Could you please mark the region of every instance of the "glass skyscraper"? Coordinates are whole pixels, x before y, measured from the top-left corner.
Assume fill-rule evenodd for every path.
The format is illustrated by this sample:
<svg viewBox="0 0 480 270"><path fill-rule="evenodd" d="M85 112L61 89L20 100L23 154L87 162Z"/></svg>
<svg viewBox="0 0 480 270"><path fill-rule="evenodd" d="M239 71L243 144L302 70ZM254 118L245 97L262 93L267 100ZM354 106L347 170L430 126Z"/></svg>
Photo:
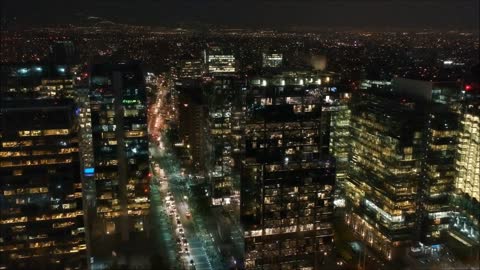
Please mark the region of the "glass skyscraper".
<svg viewBox="0 0 480 270"><path fill-rule="evenodd" d="M0 101L0 206L0 266L10 269L63 269L67 267L74 269L85 268L87 263L82 195L82 184L80 174L78 124L76 120L76 108L73 100L48 99L36 100L19 99L21 100Z"/></svg>
<svg viewBox="0 0 480 270"><path fill-rule="evenodd" d="M439 249L442 242L441 235L449 227L449 197L453 190L455 171L454 162L458 122L456 112L435 96L435 85L430 82L401 79L388 83L379 83L369 82L365 84L367 90L354 93L352 104L350 141L351 149L345 190L347 199L347 209L353 206L353 212L345 214L345 221L353 229L354 233L368 245L388 259L392 259L404 256L405 247L418 244L429 249Z"/></svg>
<svg viewBox="0 0 480 270"><path fill-rule="evenodd" d="M86 173L93 174L96 185L96 215L92 241L103 235L119 235L122 241L126 241L130 239L134 232L148 231L149 199L149 165L146 100L145 84L142 71L138 63L107 63L92 65L90 73L90 96L92 140L94 161L94 167L84 169Z"/></svg>
<svg viewBox="0 0 480 270"><path fill-rule="evenodd" d="M456 170L455 181L455 192L451 195L452 216L450 226L449 234L456 242L461 244L463 253L473 259L478 261L480 254L480 150L480 96L479 71L478 65L472 69L472 73L467 75L463 88L461 112L458 137L458 146L456 150L455 165Z"/></svg>
<svg viewBox="0 0 480 270"><path fill-rule="evenodd" d="M328 88L322 85L322 74L300 74L293 73L267 78L257 78L250 81L246 91L245 156L242 166L241 187L241 219L245 232L245 269L318 269L330 254L333 243L332 217L333 213L333 194L335 186L335 163L328 153L330 119L324 119L323 104L326 100L322 92Z"/></svg>

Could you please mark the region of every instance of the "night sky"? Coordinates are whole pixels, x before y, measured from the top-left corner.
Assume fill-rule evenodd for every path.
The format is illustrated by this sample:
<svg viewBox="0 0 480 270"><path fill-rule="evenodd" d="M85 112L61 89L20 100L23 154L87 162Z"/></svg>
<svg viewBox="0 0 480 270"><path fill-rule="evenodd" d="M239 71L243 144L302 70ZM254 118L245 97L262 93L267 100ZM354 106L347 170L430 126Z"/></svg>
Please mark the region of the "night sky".
<svg viewBox="0 0 480 270"><path fill-rule="evenodd" d="M2 14L8 18L16 17L16 22L20 24L29 24L76 23L82 21L89 16L98 16L116 22L147 25L172 26L196 23L219 24L235 27L271 27L276 28L302 26L318 28L339 27L365 28L376 29L394 28L417 29L427 28L446 29L460 29L479 30L479 0L292 0L132 0L62 0L0 0L2 4Z"/></svg>

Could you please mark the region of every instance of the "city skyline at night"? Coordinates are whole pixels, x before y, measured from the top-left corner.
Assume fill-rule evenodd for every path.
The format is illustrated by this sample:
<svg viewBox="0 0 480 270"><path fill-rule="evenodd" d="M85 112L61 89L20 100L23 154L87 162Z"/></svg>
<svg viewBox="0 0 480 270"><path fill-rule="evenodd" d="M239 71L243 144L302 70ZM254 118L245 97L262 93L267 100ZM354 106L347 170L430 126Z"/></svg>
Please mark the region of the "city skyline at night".
<svg viewBox="0 0 480 270"><path fill-rule="evenodd" d="M346 270L477 269L480 262L480 58L478 1L348 0L219 1L107 0L74 2L25 0L0 3L0 269L11 270L51 269L108 270L126 269L179 270Z"/></svg>

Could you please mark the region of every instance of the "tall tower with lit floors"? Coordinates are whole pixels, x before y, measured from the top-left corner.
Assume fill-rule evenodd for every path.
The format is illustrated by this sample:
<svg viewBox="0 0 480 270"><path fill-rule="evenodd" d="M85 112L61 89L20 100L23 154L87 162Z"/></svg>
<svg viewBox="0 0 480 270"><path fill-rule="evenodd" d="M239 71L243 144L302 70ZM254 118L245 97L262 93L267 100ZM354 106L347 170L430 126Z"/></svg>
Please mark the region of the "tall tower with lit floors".
<svg viewBox="0 0 480 270"><path fill-rule="evenodd" d="M463 95L457 151L455 161L456 174L455 181L455 191L451 199L452 213L449 235L451 240L461 247L460 253L470 257L472 265L478 265L480 258L480 153L480 66L477 66L472 69L472 73L467 75L463 88Z"/></svg>
<svg viewBox="0 0 480 270"><path fill-rule="evenodd" d="M0 251L0 269L85 269L87 264L83 205L82 196L82 183L80 175L79 150L79 131L76 119L76 107L72 99L21 99L17 100L0 100Z"/></svg>
<svg viewBox="0 0 480 270"><path fill-rule="evenodd" d="M324 100L320 79L293 74L271 78L252 79L247 87L246 100L247 107L245 125L245 157L242 165L241 186L241 220L245 233L245 269L319 269L328 261L333 245L333 194L335 186L335 161L328 154L329 133L328 127L330 120L322 119L324 113L322 109Z"/></svg>
<svg viewBox="0 0 480 270"><path fill-rule="evenodd" d="M141 249L147 248L143 240L148 236L149 228L149 165L146 97L144 77L140 65L136 63L107 63L91 65L90 73L90 98L92 139L94 162L92 167L87 170L94 175L96 194L96 217L94 223L91 240L94 254L102 254L107 257L113 254L123 254L128 261L130 254L136 254Z"/></svg>

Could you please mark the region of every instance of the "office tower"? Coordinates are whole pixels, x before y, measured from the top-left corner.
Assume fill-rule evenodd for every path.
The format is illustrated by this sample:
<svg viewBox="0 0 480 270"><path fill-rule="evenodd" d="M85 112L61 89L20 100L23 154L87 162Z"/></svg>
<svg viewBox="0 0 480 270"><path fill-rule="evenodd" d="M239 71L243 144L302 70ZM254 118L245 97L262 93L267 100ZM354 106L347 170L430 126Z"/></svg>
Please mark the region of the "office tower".
<svg viewBox="0 0 480 270"><path fill-rule="evenodd" d="M201 81L193 80L183 80L176 83L176 90L178 93L178 99L179 135L182 142L188 153L186 157L183 157L183 161L196 172L205 172L207 147L206 124L206 107L202 91Z"/></svg>
<svg viewBox="0 0 480 270"><path fill-rule="evenodd" d="M95 206L96 198L94 172L94 154L93 150L91 116L90 99L89 95L90 91L88 81L87 73L84 73L84 78L75 80L75 92L76 114L79 127L79 145L80 167L80 175L82 183L84 220L85 228L85 238L87 249L87 257L89 261L88 269L91 269L92 248L91 237L91 232L95 229L93 229L96 212Z"/></svg>
<svg viewBox="0 0 480 270"><path fill-rule="evenodd" d="M436 244L441 243L441 232L448 227L448 197L453 188L454 167L453 162L457 130L457 117L450 108L435 98L433 83L398 78L391 83L385 82L368 81L364 85L367 90L356 93L352 102L351 123L351 152L349 158L349 166L345 189L349 206L353 206L354 212L345 214L346 223L370 246L389 260L403 255L404 247L419 242L426 248L437 248Z"/></svg>
<svg viewBox="0 0 480 270"><path fill-rule="evenodd" d="M236 72L236 60L234 55L228 50L221 48L217 46L210 46L203 52L204 56L204 61L207 66L208 73L213 74L219 74L232 73Z"/></svg>
<svg viewBox="0 0 480 270"><path fill-rule="evenodd" d="M92 234L92 249L104 247L94 244L100 239L106 239L112 242L120 240L122 245L110 247L115 251L139 247L133 244L135 240L145 236L144 232L148 232L149 228L148 219L150 205L149 200L149 164L145 83L141 68L138 63L108 63L91 65L90 74L90 106L94 167L86 168L86 172L94 175L96 186L96 214ZM123 241L132 241L130 246Z"/></svg>
<svg viewBox="0 0 480 270"><path fill-rule="evenodd" d="M395 257L392 253L393 247L410 243L415 222L416 194L421 168L420 163L422 142L421 141L421 121L409 122L415 118L415 111L410 107L410 103L403 104L397 99L380 96L388 90L380 88L377 93L373 93L375 88L370 88L369 93L355 94L352 101L351 122L351 141L350 166L345 187L349 206L353 206L353 212L344 214L346 223L371 246L387 258Z"/></svg>
<svg viewBox="0 0 480 270"><path fill-rule="evenodd" d="M182 60L177 66L177 70L178 76L181 80L186 78L191 79L197 79L201 77L204 74L205 70L205 66L203 62L199 59L197 60L193 59L191 60Z"/></svg>
<svg viewBox="0 0 480 270"><path fill-rule="evenodd" d="M246 98L247 80L241 79L243 80L235 80L233 86L235 99L233 99L232 104L230 120L231 131L230 135L231 153L231 157L233 160L233 166L232 170L234 173L232 185L232 195L230 196L236 218L236 222L240 223L240 210L241 170L243 158L245 154L245 144L244 135L246 120Z"/></svg>
<svg viewBox="0 0 480 270"><path fill-rule="evenodd" d="M456 180L455 186L460 192L468 194L473 198L480 202L480 190L479 186L480 182L479 177L480 177L479 170L480 166L479 157L479 131L478 126L479 124L478 105L466 109L466 113L462 116L461 125L461 131L459 135L459 143L457 159L457 163L458 175Z"/></svg>
<svg viewBox="0 0 480 270"><path fill-rule="evenodd" d="M454 189L455 171L454 161L456 153L458 132L459 132L458 114L461 107L460 100L461 87L458 81L452 80L423 81L399 78L392 80L393 91L404 97L413 101L412 105L417 108L417 118L424 118L422 135L423 141L421 164L421 174L418 185L416 208L417 218L413 240L419 242L421 247L427 251L440 251L441 245L445 243L442 233L448 230L450 219L450 211L449 198Z"/></svg>
<svg viewBox="0 0 480 270"><path fill-rule="evenodd" d="M242 81L235 77L216 77L209 83L204 85L204 94L207 104L208 115L207 119L208 137L208 143L210 151L208 169L209 173L208 177L211 187L211 205L230 205L233 197L239 198L238 185L239 179L238 170L235 170L235 163L239 161L234 159L239 156L241 135L242 129L242 117L241 113L242 109Z"/></svg>
<svg viewBox="0 0 480 270"><path fill-rule="evenodd" d="M455 162L456 169L455 186L455 191L451 199L452 209L452 214L451 223L449 234L458 243L463 247L463 252L475 260L477 265L480 255L480 234L479 230L480 218L480 129L480 96L479 67L477 65L468 76L463 89L462 108L460 118L460 128L458 136L458 145Z"/></svg>
<svg viewBox="0 0 480 270"><path fill-rule="evenodd" d="M71 98L75 97L73 77L69 67L65 65L51 64L31 64L20 64L2 65L1 69L1 79L2 83L0 89L0 96L4 98L14 98L19 96L33 98L42 97Z"/></svg>
<svg viewBox="0 0 480 270"><path fill-rule="evenodd" d="M458 237L467 243L467 246L479 246L479 219L480 207L479 203L480 199L480 106L477 104L468 106L461 117L461 126L458 138L459 139L456 162L457 175L455 181L455 185L456 191L453 196L452 200L453 206L452 229Z"/></svg>
<svg viewBox="0 0 480 270"><path fill-rule="evenodd" d="M234 181L238 182L238 174L234 172L235 158L240 159L241 127L243 118L241 114L241 96L240 81L235 77L218 76L206 82L195 80L178 80L175 86L178 92L179 130L180 139L190 155L182 160L197 173L204 174L209 185L208 192L212 205L229 205L234 196L238 202L238 184L235 192L233 188ZM235 120L235 127L231 124ZM231 116L236 113L234 118Z"/></svg>
<svg viewBox="0 0 480 270"><path fill-rule="evenodd" d="M333 213L333 195L335 183L335 163L328 153L329 131L330 119L323 119L324 93L329 85L324 83L327 77L320 74L310 74L291 72L268 78L257 78L250 80L246 92L245 157L242 165L241 188L241 219L245 234L245 269L318 269L327 262L333 243L332 217Z"/></svg>
<svg viewBox="0 0 480 270"><path fill-rule="evenodd" d="M336 178L335 201L336 207L344 206L345 202L344 201L344 184L347 178L348 162L348 157L350 149L350 125L351 111L349 106L351 95L352 94L344 92L346 93L331 93L331 105L327 107L331 114L330 133L330 145L329 145L332 156L335 157L336 165ZM333 88L336 92L337 88Z"/></svg>
<svg viewBox="0 0 480 270"><path fill-rule="evenodd" d="M95 165L92 137L92 122L90 102L90 90L86 82L84 85L76 84L76 91L77 118L80 129L79 134L80 139L79 144L80 163L81 167L83 181L82 181L85 194L89 195L85 198L88 205L95 205L95 197L94 169Z"/></svg>
<svg viewBox="0 0 480 270"><path fill-rule="evenodd" d="M265 68L276 68L282 66L283 62L283 54L281 53L262 53L262 67Z"/></svg>
<svg viewBox="0 0 480 270"><path fill-rule="evenodd" d="M449 198L454 189L455 169L454 163L455 153L457 147L458 125L458 115L450 110L447 106L439 105L431 105L426 113L426 120L423 133L425 144L422 150L423 155L422 162L422 174L419 182L417 200L417 234L415 239L427 247L442 243L441 234L448 229L450 211Z"/></svg>
<svg viewBox="0 0 480 270"><path fill-rule="evenodd" d="M0 266L9 269L85 269L87 264L82 196L82 187L78 154L79 144L78 124L76 120L76 107L72 100L64 99L51 99L31 100L25 99L11 100L1 99L0 104L0 196L1 203L0 214Z"/></svg>

